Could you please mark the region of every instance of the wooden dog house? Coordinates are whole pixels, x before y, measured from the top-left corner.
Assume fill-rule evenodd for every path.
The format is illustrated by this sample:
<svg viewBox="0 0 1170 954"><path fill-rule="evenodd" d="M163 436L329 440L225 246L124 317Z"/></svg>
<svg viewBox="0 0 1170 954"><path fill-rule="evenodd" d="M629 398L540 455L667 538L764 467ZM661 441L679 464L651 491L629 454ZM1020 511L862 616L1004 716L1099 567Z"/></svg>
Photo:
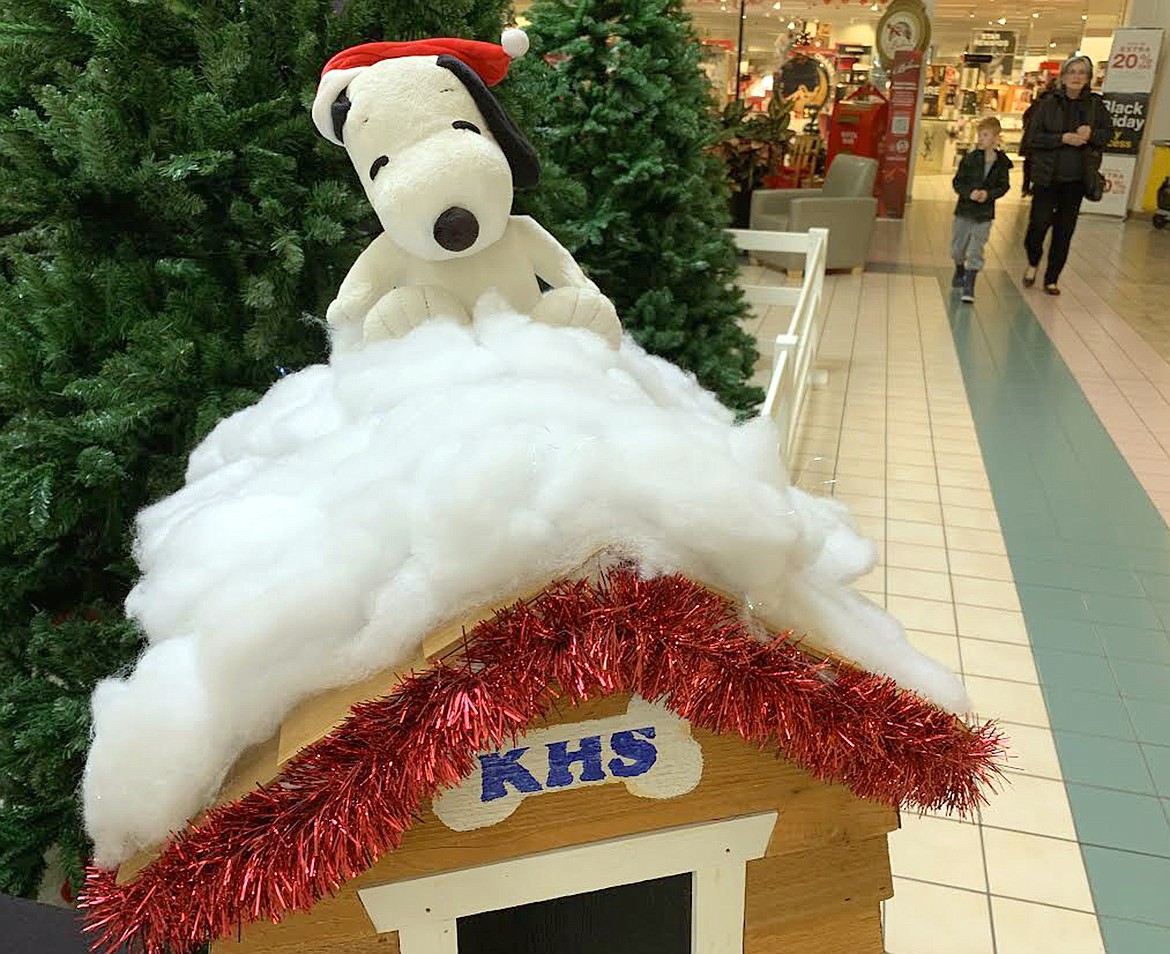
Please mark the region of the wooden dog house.
<svg viewBox="0 0 1170 954"><path fill-rule="evenodd" d="M288 717L274 737L239 760L215 805L166 844L110 872L91 871L84 903L98 946L134 941L150 953L212 940L214 954L521 954L532 951L680 954L881 954L880 902L892 895L886 836L898 826L898 804L971 809L996 771L999 737L991 725L974 728L880 678L810 654L790 639L760 642L742 608L718 592L678 576L644 581L620 569L597 579L554 583L530 600L433 635L415 665L310 699Z"/></svg>

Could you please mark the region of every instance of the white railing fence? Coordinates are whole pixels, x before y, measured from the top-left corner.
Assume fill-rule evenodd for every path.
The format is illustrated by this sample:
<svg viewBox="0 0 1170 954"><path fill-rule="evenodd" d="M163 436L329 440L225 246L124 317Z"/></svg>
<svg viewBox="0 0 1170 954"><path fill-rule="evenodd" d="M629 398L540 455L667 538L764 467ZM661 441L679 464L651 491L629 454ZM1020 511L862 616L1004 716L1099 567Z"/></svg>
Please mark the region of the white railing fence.
<svg viewBox="0 0 1170 954"><path fill-rule="evenodd" d="M798 424L808 389L812 385L814 365L823 326L823 296L828 229L812 228L806 233L795 233L734 229L727 230L740 250L794 253L806 256L801 287L752 285L742 286L748 303L757 306L788 306L794 309L787 329L775 338L772 373L762 413L774 419L780 431L782 457L788 465L794 450Z"/></svg>

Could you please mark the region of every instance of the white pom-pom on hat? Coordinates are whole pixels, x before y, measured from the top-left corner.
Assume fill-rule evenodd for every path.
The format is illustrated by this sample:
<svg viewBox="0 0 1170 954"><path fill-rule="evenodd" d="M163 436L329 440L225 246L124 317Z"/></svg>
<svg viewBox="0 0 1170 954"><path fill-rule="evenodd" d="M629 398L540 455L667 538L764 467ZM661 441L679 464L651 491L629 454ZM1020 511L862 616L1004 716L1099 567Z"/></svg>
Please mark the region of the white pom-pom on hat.
<svg viewBox="0 0 1170 954"><path fill-rule="evenodd" d="M313 121L320 134L335 145L344 145L335 132L332 111L332 104L353 78L363 72L366 66L345 69L334 69L327 72L321 78L311 111Z"/></svg>
<svg viewBox="0 0 1170 954"><path fill-rule="evenodd" d="M516 59L525 55L530 47L530 39L524 30L513 27L504 30L501 37L501 46L511 59Z"/></svg>

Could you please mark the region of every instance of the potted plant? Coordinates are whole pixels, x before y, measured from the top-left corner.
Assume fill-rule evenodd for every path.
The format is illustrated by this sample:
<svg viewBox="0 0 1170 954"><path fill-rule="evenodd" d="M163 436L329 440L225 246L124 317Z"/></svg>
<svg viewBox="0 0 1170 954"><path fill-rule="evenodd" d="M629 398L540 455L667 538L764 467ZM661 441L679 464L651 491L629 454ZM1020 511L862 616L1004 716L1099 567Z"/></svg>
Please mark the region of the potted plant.
<svg viewBox="0 0 1170 954"><path fill-rule="evenodd" d="M754 112L746 102L738 100L727 105L721 114L722 133L715 146L715 151L726 163L732 188L732 224L736 227L747 227L750 213L752 191L759 187L764 177L778 167L787 144L794 134L790 127L792 103L779 96L773 96L766 111Z"/></svg>

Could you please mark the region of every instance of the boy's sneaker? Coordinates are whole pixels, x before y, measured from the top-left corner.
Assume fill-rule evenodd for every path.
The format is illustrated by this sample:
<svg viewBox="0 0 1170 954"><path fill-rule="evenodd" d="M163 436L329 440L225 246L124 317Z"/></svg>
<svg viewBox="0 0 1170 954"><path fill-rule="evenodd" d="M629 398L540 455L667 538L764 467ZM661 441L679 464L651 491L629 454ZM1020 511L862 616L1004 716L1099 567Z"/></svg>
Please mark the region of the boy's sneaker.
<svg viewBox="0 0 1170 954"><path fill-rule="evenodd" d="M975 300L975 286L977 275L977 271L965 271L962 284L962 290L961 301L965 303L973 303Z"/></svg>
<svg viewBox="0 0 1170 954"><path fill-rule="evenodd" d="M963 263L955 263L955 271L952 280L952 288L958 289L963 286L966 271Z"/></svg>

